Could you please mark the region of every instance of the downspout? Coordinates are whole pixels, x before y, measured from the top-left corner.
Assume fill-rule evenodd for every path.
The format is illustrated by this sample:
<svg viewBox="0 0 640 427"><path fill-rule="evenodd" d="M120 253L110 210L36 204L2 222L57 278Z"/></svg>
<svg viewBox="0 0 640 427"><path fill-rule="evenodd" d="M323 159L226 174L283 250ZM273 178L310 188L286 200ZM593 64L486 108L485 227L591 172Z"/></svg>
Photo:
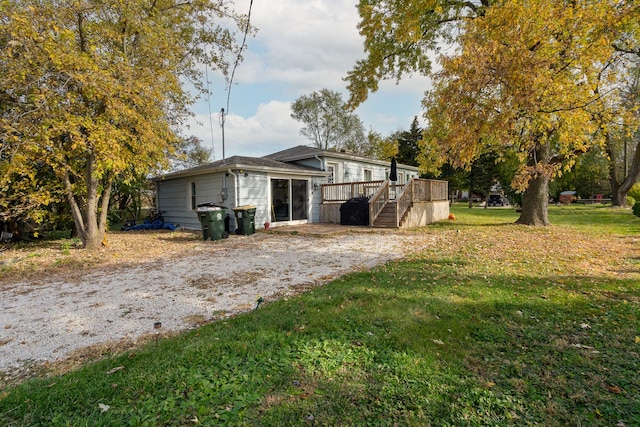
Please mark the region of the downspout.
<svg viewBox="0 0 640 427"><path fill-rule="evenodd" d="M230 168L226 171L235 178L235 189L234 191L236 195L235 207L239 207L239 180L238 175L234 173ZM234 219L236 227L237 229L238 227L238 220ZM231 215L233 219L234 217L235 219L235 215ZM226 187L226 180L225 182L225 189Z"/></svg>
<svg viewBox="0 0 640 427"><path fill-rule="evenodd" d="M327 170L325 168L324 161L317 155L313 156L319 161L321 166L321 170L323 171Z"/></svg>
<svg viewBox="0 0 640 427"><path fill-rule="evenodd" d="M236 200L234 208L239 206L239 178L237 174L233 173L231 169L227 169L229 170L227 172L235 178L235 188Z"/></svg>

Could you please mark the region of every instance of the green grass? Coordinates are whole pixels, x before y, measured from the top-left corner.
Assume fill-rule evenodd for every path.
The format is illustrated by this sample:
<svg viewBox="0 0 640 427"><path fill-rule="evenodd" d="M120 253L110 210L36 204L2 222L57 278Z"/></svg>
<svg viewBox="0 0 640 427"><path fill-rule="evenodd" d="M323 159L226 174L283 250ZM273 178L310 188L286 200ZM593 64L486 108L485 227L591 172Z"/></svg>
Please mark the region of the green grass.
<svg viewBox="0 0 640 427"><path fill-rule="evenodd" d="M87 366L75 372L55 378L31 380L19 386L0 391L0 425L340 425L479 426L588 425L593 426L640 425L640 306L640 269L631 252L616 251L638 237L639 220L627 210L551 207L551 230L511 225L518 215L511 209L469 209L453 206L457 221L446 221L418 231L436 243L421 253L370 271L351 274L295 298L266 302L258 310L213 324Z"/></svg>
<svg viewBox="0 0 640 427"><path fill-rule="evenodd" d="M583 232L600 235L607 234L636 235L640 233L640 222L637 217L633 216L629 208L613 208L609 205L594 204L588 205L575 204L566 206L549 205L549 221L552 226L565 226ZM507 208L485 208L477 206L469 210L466 204L458 203L451 206L451 212L458 216L463 215L465 225L482 225L489 226L514 223L520 215L513 207Z"/></svg>

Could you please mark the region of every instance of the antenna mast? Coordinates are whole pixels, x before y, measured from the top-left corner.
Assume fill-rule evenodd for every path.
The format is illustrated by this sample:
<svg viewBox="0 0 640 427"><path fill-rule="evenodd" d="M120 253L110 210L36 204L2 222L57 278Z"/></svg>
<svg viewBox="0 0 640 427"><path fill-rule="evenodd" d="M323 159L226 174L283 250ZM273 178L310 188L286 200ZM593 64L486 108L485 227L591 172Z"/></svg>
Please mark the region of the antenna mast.
<svg viewBox="0 0 640 427"><path fill-rule="evenodd" d="M220 114L219 116L219 120L222 131L222 157L223 163L226 158L225 155L225 140L224 129L225 117L226 113L224 108L221 108Z"/></svg>

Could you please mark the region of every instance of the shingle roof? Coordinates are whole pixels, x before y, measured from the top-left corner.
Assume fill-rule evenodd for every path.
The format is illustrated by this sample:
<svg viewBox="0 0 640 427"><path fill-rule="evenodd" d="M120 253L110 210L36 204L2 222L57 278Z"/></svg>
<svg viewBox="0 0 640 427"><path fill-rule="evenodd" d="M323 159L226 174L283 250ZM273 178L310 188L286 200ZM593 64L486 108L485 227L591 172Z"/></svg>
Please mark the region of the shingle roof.
<svg viewBox="0 0 640 427"><path fill-rule="evenodd" d="M259 158L255 157L233 156L226 159L213 162L187 169L166 174L155 178L156 179L164 179L218 172L225 171L229 169L268 170L277 170L285 172L296 172L317 173L322 171L318 168L292 163L287 163L264 157Z"/></svg>
<svg viewBox="0 0 640 427"><path fill-rule="evenodd" d="M388 165L390 161L374 159L361 155L346 151L340 151L324 150L314 147L300 145L295 147L271 154L263 157L269 159L284 162L293 162L305 159L311 159L317 156L331 157L382 165ZM419 169L413 166L402 164L398 164L398 167L417 171Z"/></svg>
<svg viewBox="0 0 640 427"><path fill-rule="evenodd" d="M264 158L286 162L287 161L297 160L305 158L311 158L322 155L325 151L321 149L314 147L301 145L294 147L277 152L263 157Z"/></svg>

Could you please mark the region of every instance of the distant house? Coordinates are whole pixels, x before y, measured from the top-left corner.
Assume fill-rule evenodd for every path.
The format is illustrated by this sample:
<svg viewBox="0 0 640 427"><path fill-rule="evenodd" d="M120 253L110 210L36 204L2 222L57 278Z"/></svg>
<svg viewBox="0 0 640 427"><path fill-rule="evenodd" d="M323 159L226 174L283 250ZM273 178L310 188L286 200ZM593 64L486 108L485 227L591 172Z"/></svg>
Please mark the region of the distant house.
<svg viewBox="0 0 640 427"><path fill-rule="evenodd" d="M181 226L197 229L202 228L195 211L199 204L213 203L226 209L230 218L230 229L235 230L236 226L232 208L240 206L252 205L256 207L255 228L263 228L265 223L275 226L307 223L336 222L335 206L345 201L343 197L326 197L340 187L353 189L348 196L370 196L372 191L388 181L391 163L344 152L328 151L306 146L299 146L258 158L235 156L196 167L155 177L157 207L164 212L165 220ZM418 177L418 169L412 166L397 165L397 186L403 186ZM354 195L353 190L363 185L367 186L368 195L361 191ZM333 214L328 207L334 205Z"/></svg>

